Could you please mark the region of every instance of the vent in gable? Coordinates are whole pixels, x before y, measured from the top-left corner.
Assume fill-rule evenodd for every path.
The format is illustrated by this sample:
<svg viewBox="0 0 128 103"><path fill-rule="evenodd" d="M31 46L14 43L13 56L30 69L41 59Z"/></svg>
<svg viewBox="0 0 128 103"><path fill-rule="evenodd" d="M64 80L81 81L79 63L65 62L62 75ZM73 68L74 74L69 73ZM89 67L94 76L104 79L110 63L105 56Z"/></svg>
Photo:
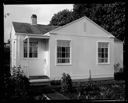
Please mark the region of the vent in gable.
<svg viewBox="0 0 128 103"><path fill-rule="evenodd" d="M86 23L84 21L83 26L83 31L86 32Z"/></svg>

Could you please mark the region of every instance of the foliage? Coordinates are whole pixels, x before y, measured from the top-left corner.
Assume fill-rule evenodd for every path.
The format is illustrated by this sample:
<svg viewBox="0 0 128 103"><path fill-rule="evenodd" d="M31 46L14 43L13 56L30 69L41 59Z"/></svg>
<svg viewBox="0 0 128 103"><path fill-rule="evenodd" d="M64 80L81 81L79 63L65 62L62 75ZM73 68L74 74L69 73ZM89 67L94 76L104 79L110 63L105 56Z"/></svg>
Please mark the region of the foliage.
<svg viewBox="0 0 128 103"><path fill-rule="evenodd" d="M59 12L53 16L50 22L50 25L61 26L66 24L83 16L86 16L95 22L106 30L113 34L116 37L121 40L124 40L125 26L125 2L113 2L115 3L103 4L89 4L91 3L83 4L74 4L73 7L73 11L70 11L66 9L67 10L63 10Z"/></svg>
<svg viewBox="0 0 128 103"><path fill-rule="evenodd" d="M123 68L120 67L120 63L116 63L118 64L114 64L114 71L117 72L123 72Z"/></svg>
<svg viewBox="0 0 128 103"><path fill-rule="evenodd" d="M20 65L19 67L13 67L12 70L13 68L12 72L13 72L10 78L9 86L10 92L8 93L12 93L10 95L14 96L18 97L16 96L20 97L24 97L28 96L29 90L29 81L27 77L26 77L21 69Z"/></svg>
<svg viewBox="0 0 128 103"><path fill-rule="evenodd" d="M83 4L85 5L81 4L74 4L73 8L73 12L75 19L79 18L85 15L105 29L114 35L119 39L123 40L124 39L125 23L125 3L123 2L114 2L116 3L106 4Z"/></svg>
<svg viewBox="0 0 128 103"><path fill-rule="evenodd" d="M123 68L121 68L119 63L118 63L114 65L114 72L115 70L114 76L115 80L124 80L125 78L124 71L123 73Z"/></svg>
<svg viewBox="0 0 128 103"><path fill-rule="evenodd" d="M74 92L74 91L70 94L68 93L64 95L67 96L73 99L94 99L103 100L107 99L116 100L124 100L125 96L125 82L123 81L107 80L104 80L100 81L95 81L79 82L78 88L77 86L76 88L77 92ZM73 98L71 97L72 95L73 97Z"/></svg>
<svg viewBox="0 0 128 103"><path fill-rule="evenodd" d="M98 85L94 82L91 80L90 82L90 80L85 84L87 85L82 86L80 83L80 86L78 88L78 99L84 98L85 99L95 99L95 96L99 96L100 95L99 92L100 94L100 89Z"/></svg>
<svg viewBox="0 0 128 103"><path fill-rule="evenodd" d="M61 81L59 80L52 80L51 83L51 85L60 85L61 83Z"/></svg>
<svg viewBox="0 0 128 103"><path fill-rule="evenodd" d="M51 20L49 25L61 26L66 24L74 20L73 19L72 11L67 10L69 9L65 9L61 11L56 14L54 14Z"/></svg>
<svg viewBox="0 0 128 103"><path fill-rule="evenodd" d="M62 74L61 83L61 91L64 92L71 92L72 90L72 80L69 74L64 73Z"/></svg>

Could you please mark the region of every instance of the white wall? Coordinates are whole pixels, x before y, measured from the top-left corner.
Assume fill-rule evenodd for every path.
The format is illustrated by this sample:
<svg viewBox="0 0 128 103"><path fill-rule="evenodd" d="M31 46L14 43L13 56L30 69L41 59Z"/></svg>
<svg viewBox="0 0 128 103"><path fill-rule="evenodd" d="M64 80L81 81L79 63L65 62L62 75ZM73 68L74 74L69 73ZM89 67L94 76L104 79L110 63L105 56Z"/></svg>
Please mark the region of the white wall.
<svg viewBox="0 0 128 103"><path fill-rule="evenodd" d="M123 68L123 43L121 42L114 42L114 64L115 64L119 63L121 68Z"/></svg>
<svg viewBox="0 0 128 103"><path fill-rule="evenodd" d="M51 34L50 37L50 75L51 79L57 79L61 77L63 72L68 73L70 74L73 79L76 79L89 78L89 71L91 68L91 73L93 78L94 78L113 77L114 71L113 65L114 65L113 49L114 50L113 38L109 39L110 35L112 38L113 36L101 29L101 28L85 18L79 20L69 24L65 26L60 29L57 29L51 32L55 34ZM56 65L55 60L56 62L56 53L55 55L56 41L58 39L70 39L72 43L71 45L72 51L72 65L62 65L60 66ZM100 40L110 42L110 64L97 64L96 61L96 42ZM84 23L86 23L85 28L84 27Z"/></svg>
<svg viewBox="0 0 128 103"><path fill-rule="evenodd" d="M12 25L11 34L11 39L10 37L11 44L11 67L17 66L16 65L16 50L17 48L16 49L17 45L16 47L17 40L16 42L17 36L16 34L15 36L15 32L13 27Z"/></svg>
<svg viewBox="0 0 128 103"><path fill-rule="evenodd" d="M48 58L49 59L48 55L49 53L48 40L46 41L43 40L45 39L35 39L38 40L38 58L24 58L23 55L23 40L25 36L26 35L22 35L21 33L20 37L19 48L20 46L19 51L20 51L19 53L19 57L20 57L18 61L18 64L21 65L21 66L24 70L25 73L28 77L28 75L31 76L48 75L49 77L49 62Z"/></svg>
<svg viewBox="0 0 128 103"><path fill-rule="evenodd" d="M113 77L114 70L113 67L114 62L113 57L113 40L104 38L95 38L81 37L61 35L51 35L50 42L50 77L53 79L57 79L61 77L63 72L68 73L70 74L73 79L89 78L89 69L91 69L92 77L97 78L102 77L100 78L107 77ZM56 59L55 49L56 43L56 39L62 39L69 40L70 38L72 45L71 43L72 52L71 50L72 56L72 64L70 65L56 65L55 61ZM97 40L102 40L110 42L110 64L96 64L96 41L99 41Z"/></svg>
<svg viewBox="0 0 128 103"><path fill-rule="evenodd" d="M96 36L100 37L98 36L103 37L108 37L110 34L109 33L107 34L104 29L100 27L92 21L85 18L81 18L81 19L75 21L68 24L66 25L68 26L64 26L60 28L62 29L58 29L52 32L58 33L59 35L63 34L61 35L68 35L83 36L89 36L96 37L94 36L98 37Z"/></svg>

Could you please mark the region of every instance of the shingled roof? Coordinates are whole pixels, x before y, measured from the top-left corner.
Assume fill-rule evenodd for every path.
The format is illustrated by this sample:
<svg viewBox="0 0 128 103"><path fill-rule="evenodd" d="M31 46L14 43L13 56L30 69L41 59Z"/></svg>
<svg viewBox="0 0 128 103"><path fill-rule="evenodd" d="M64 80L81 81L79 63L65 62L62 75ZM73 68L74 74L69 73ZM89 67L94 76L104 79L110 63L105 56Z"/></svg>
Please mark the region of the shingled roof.
<svg viewBox="0 0 128 103"><path fill-rule="evenodd" d="M16 33L24 33L37 34L44 34L58 27L59 26L55 26L43 25L40 24L34 25L27 23L13 22L14 29Z"/></svg>

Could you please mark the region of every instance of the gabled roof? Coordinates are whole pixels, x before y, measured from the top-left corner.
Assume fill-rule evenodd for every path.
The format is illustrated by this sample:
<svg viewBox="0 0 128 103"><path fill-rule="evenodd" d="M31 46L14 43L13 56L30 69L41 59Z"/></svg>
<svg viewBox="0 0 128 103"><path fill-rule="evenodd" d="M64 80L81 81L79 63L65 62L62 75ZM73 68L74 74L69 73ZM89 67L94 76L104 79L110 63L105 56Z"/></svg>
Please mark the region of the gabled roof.
<svg viewBox="0 0 128 103"><path fill-rule="evenodd" d="M116 37L102 27L96 23L92 20L87 17L88 16L84 16L71 22L57 28L52 30L51 32L50 30L50 33L54 33L54 32L63 28L74 23L79 21L83 19L86 19L96 26L100 29L102 30L112 37Z"/></svg>
<svg viewBox="0 0 128 103"><path fill-rule="evenodd" d="M13 23L14 29L16 33L24 33L37 34L44 34L58 27L59 26L55 26L43 25L39 24L35 25L32 25L28 23L14 22Z"/></svg>

